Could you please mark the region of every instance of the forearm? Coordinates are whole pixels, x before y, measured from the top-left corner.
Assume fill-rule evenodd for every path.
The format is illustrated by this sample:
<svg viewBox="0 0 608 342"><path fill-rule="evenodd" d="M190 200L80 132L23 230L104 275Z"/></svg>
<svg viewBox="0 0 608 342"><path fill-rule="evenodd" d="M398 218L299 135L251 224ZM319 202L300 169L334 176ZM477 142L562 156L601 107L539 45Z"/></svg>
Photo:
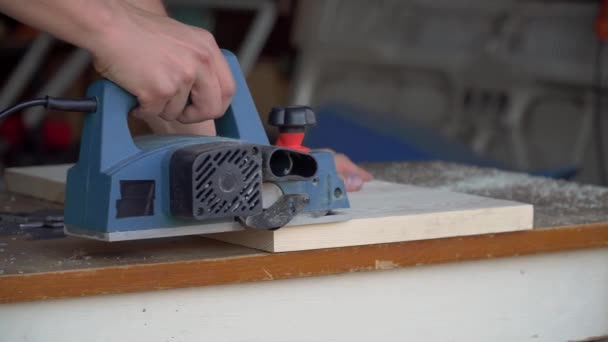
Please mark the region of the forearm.
<svg viewBox="0 0 608 342"><path fill-rule="evenodd" d="M148 11L155 14L162 15L167 15L167 12L163 4L163 0L124 0L134 6Z"/></svg>
<svg viewBox="0 0 608 342"><path fill-rule="evenodd" d="M91 50L102 41L102 36L109 27L119 1L115 0L28 0L26 5L22 1L7 0L0 0L0 10L4 13L23 23L40 30L47 32L57 38L68 42L85 49Z"/></svg>
<svg viewBox="0 0 608 342"><path fill-rule="evenodd" d="M16 0L0 0L0 11L9 16L28 25L49 33L53 36L89 51L96 59L101 55L113 57L103 59L113 65L124 63L123 53L142 35L151 34L145 30L149 28L144 26L142 30L137 25L142 23L136 20L143 20L154 21L154 17L162 17L167 15L161 0L28 0L26 5ZM146 118L146 123L157 133L170 133L215 135L214 123L210 121L185 125L174 121L168 122L157 116ZM141 76L141 71L134 70L137 66L122 72L132 76L122 79L122 86ZM107 65L95 65L102 74L108 72ZM136 93L141 87L148 87L150 83L145 83L136 88L129 88ZM150 18L145 18L144 12L148 13ZM163 49L161 42L157 49Z"/></svg>

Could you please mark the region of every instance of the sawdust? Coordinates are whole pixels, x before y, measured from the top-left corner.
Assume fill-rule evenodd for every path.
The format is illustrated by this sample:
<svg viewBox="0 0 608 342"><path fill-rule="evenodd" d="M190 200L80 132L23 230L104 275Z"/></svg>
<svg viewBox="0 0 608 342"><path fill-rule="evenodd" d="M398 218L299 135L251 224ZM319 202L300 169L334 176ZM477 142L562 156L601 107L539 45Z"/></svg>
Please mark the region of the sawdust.
<svg viewBox="0 0 608 342"><path fill-rule="evenodd" d="M520 173L508 172L492 169L484 169L440 162L421 162L412 163L368 164L364 165L379 179L483 196L534 204L535 208L535 227L551 227L556 226L600 222L608 220L608 188L556 180L542 177L535 177Z"/></svg>
<svg viewBox="0 0 608 342"><path fill-rule="evenodd" d="M79 260L84 258L87 254L84 250L85 249L76 249L68 259L71 260Z"/></svg>

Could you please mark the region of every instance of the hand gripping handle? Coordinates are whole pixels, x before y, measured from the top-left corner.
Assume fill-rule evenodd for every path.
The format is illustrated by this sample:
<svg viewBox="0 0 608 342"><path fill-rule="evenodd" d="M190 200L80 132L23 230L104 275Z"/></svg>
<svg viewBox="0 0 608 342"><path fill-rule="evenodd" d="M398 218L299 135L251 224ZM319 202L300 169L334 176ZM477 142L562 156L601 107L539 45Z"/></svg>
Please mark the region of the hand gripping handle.
<svg viewBox="0 0 608 342"><path fill-rule="evenodd" d="M87 91L87 95L97 98L98 103L96 112L86 116L82 135L80 155L81 160L87 159L94 164L90 166L100 170L104 170L129 157L139 152L138 148L135 144L128 128L127 115L137 104L136 98L114 83L108 80L99 80L92 84ZM224 115L215 121L217 135L223 137L237 139L260 144L269 144L265 131L236 56L227 50L222 50L227 61L237 86L230 105Z"/></svg>

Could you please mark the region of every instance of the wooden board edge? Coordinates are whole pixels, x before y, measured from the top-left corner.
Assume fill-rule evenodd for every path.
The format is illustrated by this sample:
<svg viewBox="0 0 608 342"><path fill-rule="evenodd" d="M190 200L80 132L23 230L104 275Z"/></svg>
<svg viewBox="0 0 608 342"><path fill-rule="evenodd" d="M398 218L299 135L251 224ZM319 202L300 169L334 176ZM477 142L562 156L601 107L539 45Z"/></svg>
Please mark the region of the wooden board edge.
<svg viewBox="0 0 608 342"><path fill-rule="evenodd" d="M534 209L532 205L526 204L515 204L510 206L474 209L463 211L448 211L439 213L419 214L414 217L406 216L394 216L390 217L357 219L358 227L351 227L349 222L283 228L273 232L247 230L243 231L211 234L206 237L220 241L265 251L270 252L291 252L295 251L356 246L371 244L390 243L486 234L533 229ZM435 216L434 219L444 219L446 228L454 215L473 216L483 213L484 219L482 223L468 222L466 218L460 220L460 224L454 225L450 233L437 231L429 233L424 236L419 232L413 234L405 232L399 236L376 233L371 233L372 237L361 239L356 238L356 235L367 234L361 226L367 224L372 227L378 219L385 221L382 230L386 232L387 226L394 227L395 231L403 231L407 225L423 216ZM325 236L329 234L337 235L336 233L345 236L350 235L355 237L349 239L326 241L311 240L310 237ZM498 220L494 226L486 225L485 221ZM501 217L508 217L508 221L500 221ZM474 229L470 228L476 225Z"/></svg>
<svg viewBox="0 0 608 342"><path fill-rule="evenodd" d="M362 271L378 271L397 268L535 254L582 249L608 247L608 223L549 228L494 234L349 247L285 253L277 253L227 258L111 267L94 269L21 275L0 275L0 303L5 303L136 292L240 283L326 275Z"/></svg>
<svg viewBox="0 0 608 342"><path fill-rule="evenodd" d="M58 204L63 204L65 197L65 184L60 182L41 178L35 179L29 175L17 172L15 172L16 169L9 168L4 171L5 184L8 191L12 193L43 200Z"/></svg>

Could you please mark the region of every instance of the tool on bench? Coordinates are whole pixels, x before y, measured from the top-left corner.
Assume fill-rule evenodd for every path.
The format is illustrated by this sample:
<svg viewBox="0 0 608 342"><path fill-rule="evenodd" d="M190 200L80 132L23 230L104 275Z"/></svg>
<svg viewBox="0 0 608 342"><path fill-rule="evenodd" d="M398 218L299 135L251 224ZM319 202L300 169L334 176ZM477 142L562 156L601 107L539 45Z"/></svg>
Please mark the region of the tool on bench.
<svg viewBox="0 0 608 342"><path fill-rule="evenodd" d="M97 80L87 91L87 100L64 105L63 100L53 99L42 104L55 108L87 111L84 125L78 162L68 171L65 202L65 234L110 241L214 233L247 229L272 230L292 224L302 225L347 220L348 216L335 210L350 207L343 181L337 173L331 152L309 150L301 145L306 128L316 124L315 114L309 107L297 106L275 108L271 113L269 123L279 128L280 134L276 145L270 144L236 57L228 51L223 51L236 82L236 90L230 106L224 115L215 121L217 136L155 135L132 138L127 123L127 115L136 104L136 98L108 80Z"/></svg>
<svg viewBox="0 0 608 342"><path fill-rule="evenodd" d="M38 210L38 211L27 213L17 212L19 213L11 212L0 212L0 223L16 224L20 228L64 228L64 222L63 211L53 210Z"/></svg>

